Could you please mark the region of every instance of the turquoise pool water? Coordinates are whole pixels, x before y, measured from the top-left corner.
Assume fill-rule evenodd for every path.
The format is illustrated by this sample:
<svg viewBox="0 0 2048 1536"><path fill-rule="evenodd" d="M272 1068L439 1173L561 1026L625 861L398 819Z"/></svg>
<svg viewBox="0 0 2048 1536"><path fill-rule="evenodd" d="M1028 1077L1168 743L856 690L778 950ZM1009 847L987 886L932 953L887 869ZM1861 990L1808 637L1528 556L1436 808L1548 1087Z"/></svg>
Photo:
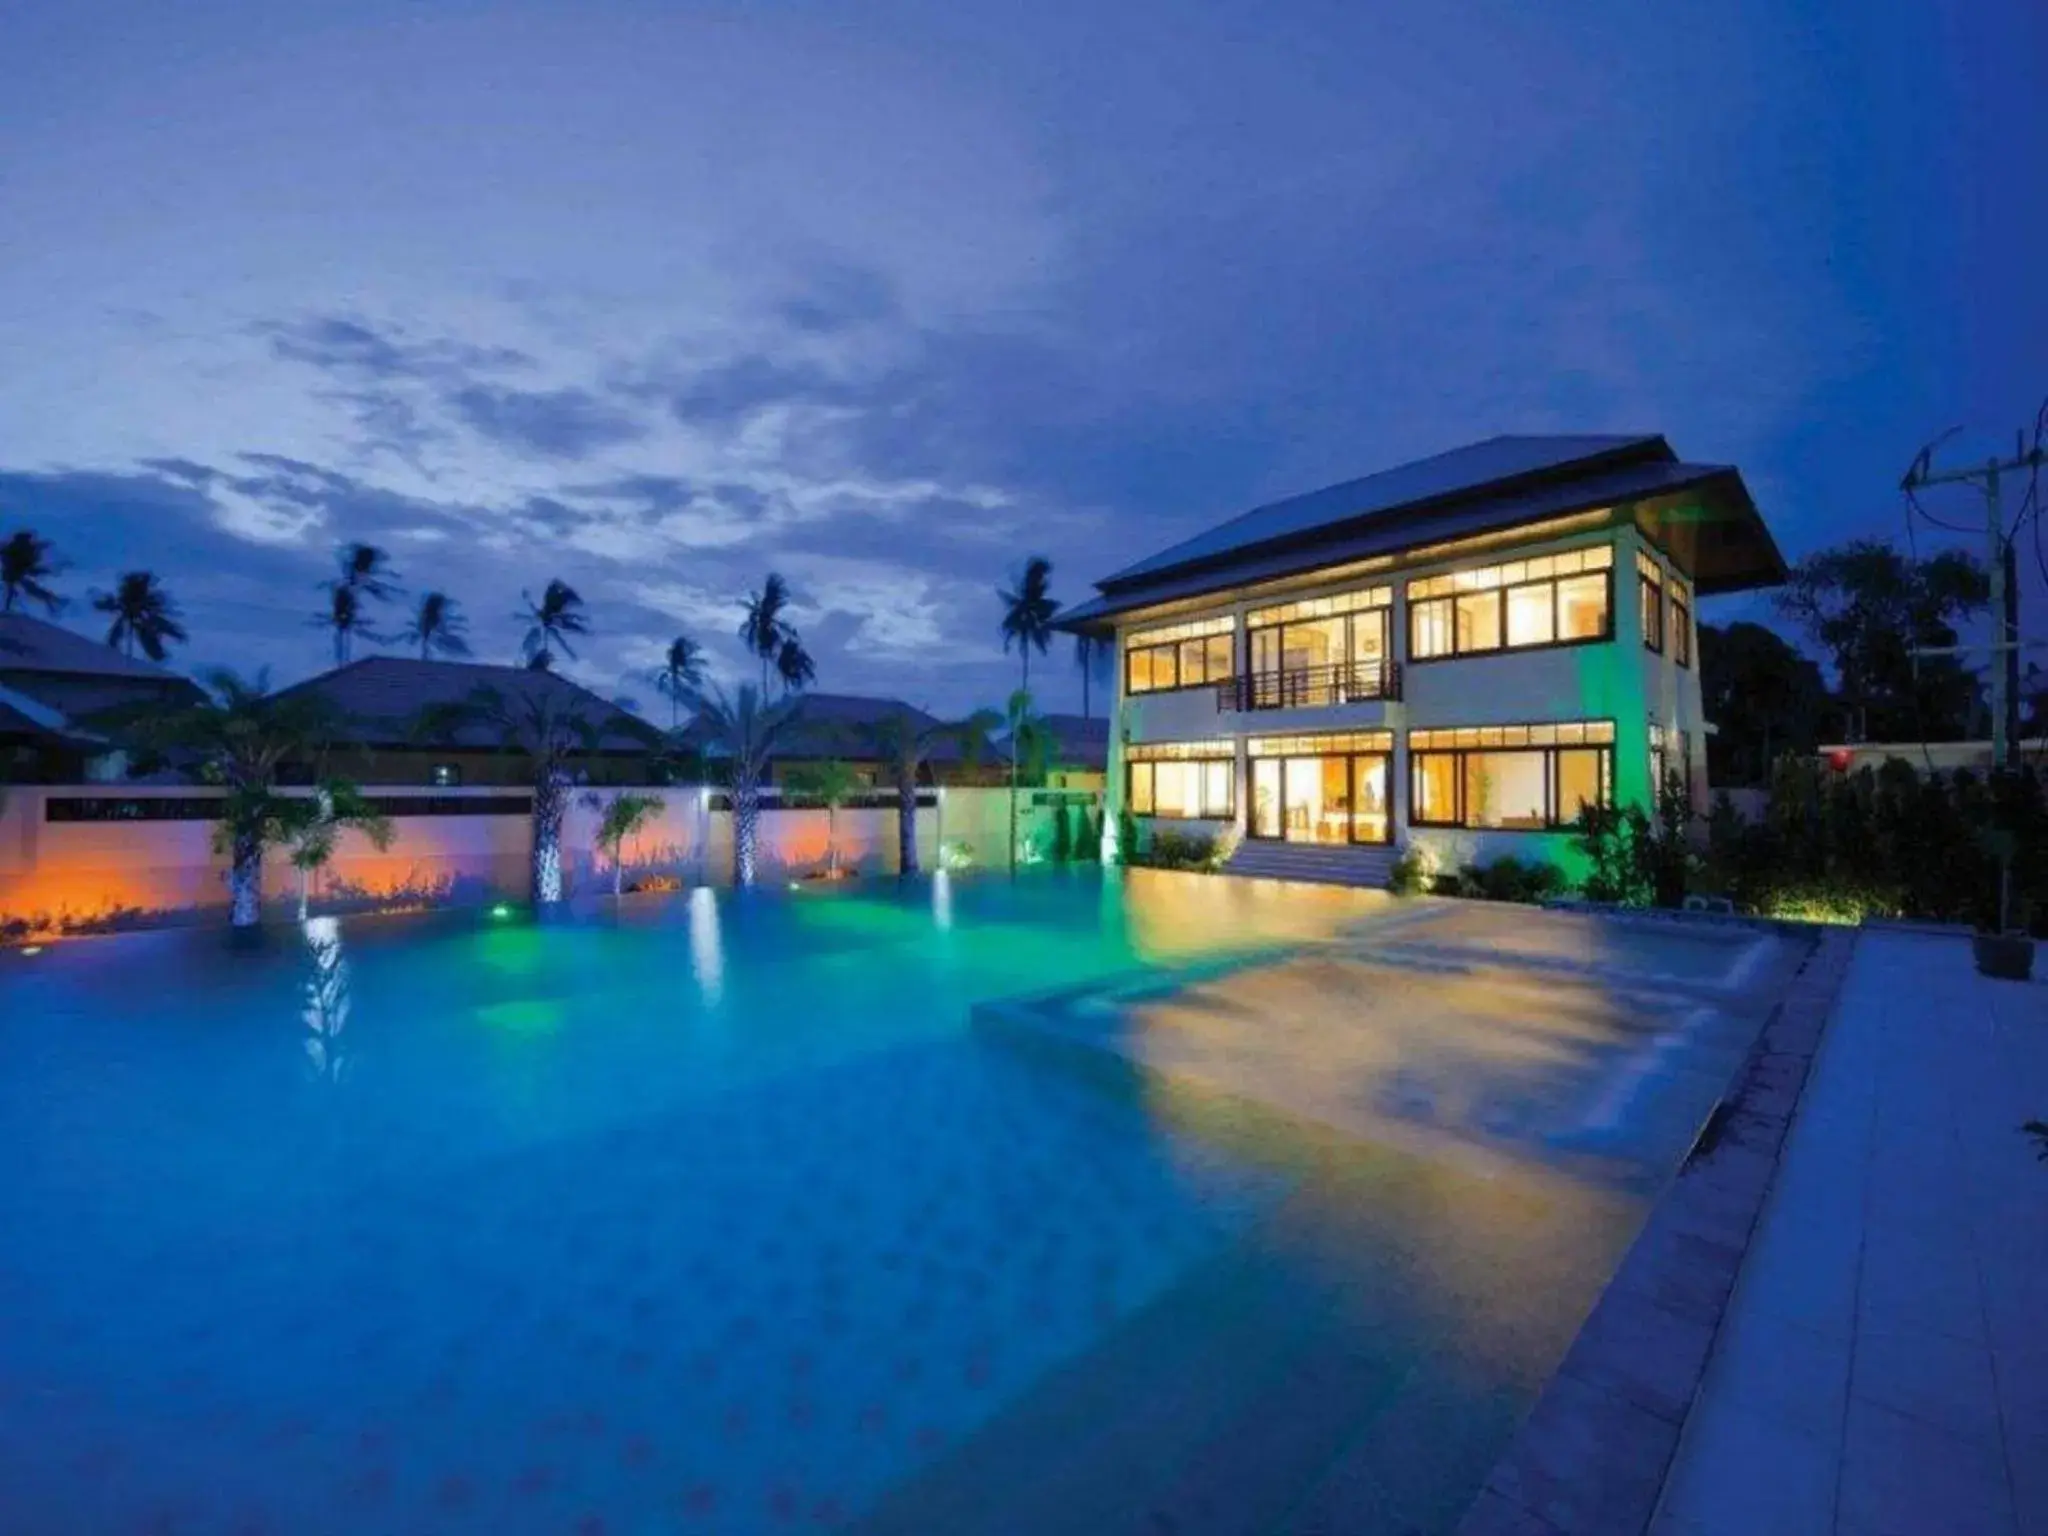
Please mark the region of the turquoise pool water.
<svg viewBox="0 0 2048 1536"><path fill-rule="evenodd" d="M541 927L469 914L317 924L251 955L192 932L86 942L0 959L0 1529L10 1531L603 1531L1008 1528L1044 1530L1030 1491L1063 1487L1064 1530L1151 1530L1168 1503L1191 1529L1313 1528L1318 1507L1385 1507L1389 1529L1445 1528L1549 1370L1640 1216L1640 1203L1544 1176L1474 1175L1370 1150L1338 1163L1219 1141L1145 1104L982 1043L967 1027L975 1001L1318 940L1380 910L1372 896L1141 872L647 900L605 916ZM1257 1443L1294 1401L1324 1403L1311 1452ZM982 1495L975 1519L930 1523L962 1485ZM1331 1391L1296 1378L1336 1358L1346 1373Z"/></svg>

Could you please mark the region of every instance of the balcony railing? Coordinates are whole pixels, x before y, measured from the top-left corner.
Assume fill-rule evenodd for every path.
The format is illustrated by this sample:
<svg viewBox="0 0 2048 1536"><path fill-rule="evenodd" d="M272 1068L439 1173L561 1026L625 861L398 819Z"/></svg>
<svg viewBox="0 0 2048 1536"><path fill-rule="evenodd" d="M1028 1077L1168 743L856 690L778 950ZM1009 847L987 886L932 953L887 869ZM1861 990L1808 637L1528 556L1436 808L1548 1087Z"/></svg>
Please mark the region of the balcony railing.
<svg viewBox="0 0 2048 1536"><path fill-rule="evenodd" d="M1399 664L1389 661L1359 661L1240 674L1217 684L1217 708L1227 711L1324 707L1377 700L1396 700L1401 697Z"/></svg>

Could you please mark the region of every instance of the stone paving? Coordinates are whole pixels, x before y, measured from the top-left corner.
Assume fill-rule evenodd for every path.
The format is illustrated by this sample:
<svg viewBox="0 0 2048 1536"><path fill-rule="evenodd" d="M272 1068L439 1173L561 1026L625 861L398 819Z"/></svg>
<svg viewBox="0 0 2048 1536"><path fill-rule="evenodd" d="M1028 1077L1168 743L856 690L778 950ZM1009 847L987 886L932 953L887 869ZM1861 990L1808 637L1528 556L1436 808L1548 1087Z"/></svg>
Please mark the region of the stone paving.
<svg viewBox="0 0 2048 1536"><path fill-rule="evenodd" d="M1659 1536L1826 1536L2048 1536L2048 1172L2019 1126L2048 1114L2048 984L1993 983L1974 974L1967 940L1878 930L1862 935L1769 1199L1720 1329L1651 1528Z"/></svg>

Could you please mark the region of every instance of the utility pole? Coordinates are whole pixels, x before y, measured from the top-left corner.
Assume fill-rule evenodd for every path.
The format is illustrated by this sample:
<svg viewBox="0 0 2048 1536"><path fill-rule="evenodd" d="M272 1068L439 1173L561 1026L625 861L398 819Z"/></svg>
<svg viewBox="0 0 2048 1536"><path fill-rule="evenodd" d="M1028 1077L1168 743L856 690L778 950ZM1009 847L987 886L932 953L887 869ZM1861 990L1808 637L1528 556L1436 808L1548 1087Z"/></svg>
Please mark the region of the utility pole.
<svg viewBox="0 0 2048 1536"><path fill-rule="evenodd" d="M1991 598L1992 759L1994 771L2009 767L2011 746L2010 722L2016 707L2019 642L2011 541L2004 523L2001 502L2001 475L2023 471L2037 471L2048 464L2048 453L2037 440L2030 449L2022 432L2012 458L1991 458L1981 466L1938 472L1932 470L1932 446L1920 451L1900 485L1909 496L1924 488L1947 484L1977 485L1984 498L1987 535L1987 568ZM1965 647L1940 648L1957 652Z"/></svg>

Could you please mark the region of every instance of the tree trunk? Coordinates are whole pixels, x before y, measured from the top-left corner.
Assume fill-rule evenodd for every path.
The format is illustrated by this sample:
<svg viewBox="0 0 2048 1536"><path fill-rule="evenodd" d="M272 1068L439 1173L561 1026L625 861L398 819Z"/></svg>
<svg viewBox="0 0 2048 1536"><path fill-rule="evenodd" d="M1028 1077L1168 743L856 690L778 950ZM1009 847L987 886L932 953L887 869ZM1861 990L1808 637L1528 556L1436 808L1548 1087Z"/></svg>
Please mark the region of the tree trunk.
<svg viewBox="0 0 2048 1536"><path fill-rule="evenodd" d="M838 856L836 844L836 803L827 802L828 820L828 877L836 878L838 871Z"/></svg>
<svg viewBox="0 0 2048 1536"><path fill-rule="evenodd" d="M563 875L560 842L570 785L569 776L558 767L548 767L537 776L534 791L530 886L531 901L537 907L559 903L563 898Z"/></svg>
<svg viewBox="0 0 2048 1536"><path fill-rule="evenodd" d="M309 914L309 896L310 870L303 867L299 871L298 920L302 925L307 921Z"/></svg>
<svg viewBox="0 0 2048 1536"><path fill-rule="evenodd" d="M759 809L758 801L759 789L757 784L740 779L735 782L732 790L734 880L736 887L748 887L755 883L755 846Z"/></svg>
<svg viewBox="0 0 2048 1536"><path fill-rule="evenodd" d="M914 774L899 778L898 789L899 856L899 873L913 876L919 871L916 825L916 790Z"/></svg>
<svg viewBox="0 0 2048 1536"><path fill-rule="evenodd" d="M231 925L238 929L255 927L260 921L261 901L262 841L255 831L236 832L232 845L229 879Z"/></svg>
<svg viewBox="0 0 2048 1536"><path fill-rule="evenodd" d="M614 843L614 894L615 898L622 896L623 876L623 837Z"/></svg>

